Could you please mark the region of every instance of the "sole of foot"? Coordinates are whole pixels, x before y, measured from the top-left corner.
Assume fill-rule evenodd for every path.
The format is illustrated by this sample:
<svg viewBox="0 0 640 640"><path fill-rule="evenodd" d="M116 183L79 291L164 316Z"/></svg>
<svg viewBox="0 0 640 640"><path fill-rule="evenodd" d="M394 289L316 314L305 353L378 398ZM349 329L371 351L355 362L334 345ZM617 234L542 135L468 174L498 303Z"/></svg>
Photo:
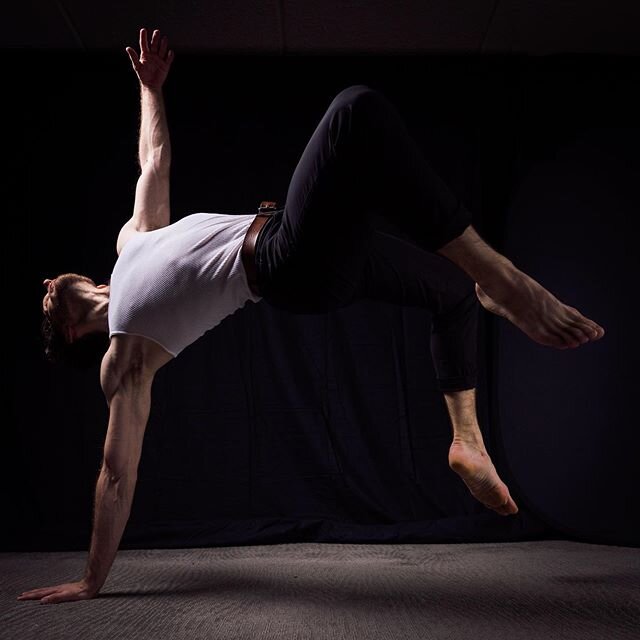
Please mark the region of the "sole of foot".
<svg viewBox="0 0 640 640"><path fill-rule="evenodd" d="M459 475L473 496L485 506L501 515L513 515L518 513L518 507L510 495L508 487L500 478L489 456L483 446L476 443L454 440L449 451L449 465L452 470Z"/></svg>

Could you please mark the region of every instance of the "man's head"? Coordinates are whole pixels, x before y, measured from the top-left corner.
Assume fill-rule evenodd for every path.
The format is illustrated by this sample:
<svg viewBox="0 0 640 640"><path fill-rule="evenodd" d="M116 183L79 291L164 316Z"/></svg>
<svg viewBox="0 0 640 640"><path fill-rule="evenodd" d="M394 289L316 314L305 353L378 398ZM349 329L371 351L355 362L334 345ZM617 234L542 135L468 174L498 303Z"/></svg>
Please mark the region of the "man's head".
<svg viewBox="0 0 640 640"><path fill-rule="evenodd" d="M43 281L46 292L42 300L42 309L44 316L42 327L42 334L45 345L45 357L51 362L61 362L85 368L94 363L97 357L104 353L108 345L108 328L107 317L109 290L108 285L96 285L92 278L72 273L67 273Z"/></svg>

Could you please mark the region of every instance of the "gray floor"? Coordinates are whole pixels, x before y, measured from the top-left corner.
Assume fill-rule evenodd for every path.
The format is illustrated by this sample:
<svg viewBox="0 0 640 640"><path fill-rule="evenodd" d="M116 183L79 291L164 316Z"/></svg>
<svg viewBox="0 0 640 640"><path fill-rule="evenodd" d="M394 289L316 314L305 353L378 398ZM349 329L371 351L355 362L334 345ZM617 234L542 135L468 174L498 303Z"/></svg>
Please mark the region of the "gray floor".
<svg viewBox="0 0 640 640"><path fill-rule="evenodd" d="M99 596L91 600L43 606L37 601L16 601L16 597L24 590L80 579L85 564L86 552L0 553L0 639L81 639L95 640L180 638L191 639L335 638L462 639L542 639L619 640L640 638L640 549L552 540L510 543L375 545L306 543L243 547L172 550L121 551Z"/></svg>

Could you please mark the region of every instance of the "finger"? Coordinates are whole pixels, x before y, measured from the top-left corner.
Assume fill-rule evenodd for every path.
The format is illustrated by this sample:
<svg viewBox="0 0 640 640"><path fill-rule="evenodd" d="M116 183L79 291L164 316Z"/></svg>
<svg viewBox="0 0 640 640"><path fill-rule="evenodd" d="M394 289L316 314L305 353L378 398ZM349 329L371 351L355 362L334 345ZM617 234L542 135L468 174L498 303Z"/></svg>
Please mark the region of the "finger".
<svg viewBox="0 0 640 640"><path fill-rule="evenodd" d="M43 596L45 596L55 592L55 588L42 588L38 589L32 590L24 592L20 595L18 599L37 599Z"/></svg>
<svg viewBox="0 0 640 640"><path fill-rule="evenodd" d="M25 595L32 596L30 595L39 596L55 592L56 587L49 587L45 588L40 588L27 591L21 595Z"/></svg>
<svg viewBox="0 0 640 640"><path fill-rule="evenodd" d="M159 53L160 57L164 59L166 55L167 49L168 40L166 35L162 37L160 42Z"/></svg>
<svg viewBox="0 0 640 640"><path fill-rule="evenodd" d="M169 50L167 57L167 61L168 65L170 65L174 58L174 54L173 50Z"/></svg>
<svg viewBox="0 0 640 640"><path fill-rule="evenodd" d="M57 603L65 601L66 598L65 598L64 594L56 594L45 597L40 600L40 604L50 604Z"/></svg>
<svg viewBox="0 0 640 640"><path fill-rule="evenodd" d="M134 69L138 70L139 64L140 64L137 55L136 51L130 47L127 47L126 50L129 56L131 61L134 68Z"/></svg>
<svg viewBox="0 0 640 640"><path fill-rule="evenodd" d="M150 48L151 51L156 52L158 51L159 39L160 39L159 30L155 29L152 35L152 36Z"/></svg>
<svg viewBox="0 0 640 640"><path fill-rule="evenodd" d="M140 31L140 46L141 52L145 52L149 51L149 46L147 32L146 28L142 28Z"/></svg>

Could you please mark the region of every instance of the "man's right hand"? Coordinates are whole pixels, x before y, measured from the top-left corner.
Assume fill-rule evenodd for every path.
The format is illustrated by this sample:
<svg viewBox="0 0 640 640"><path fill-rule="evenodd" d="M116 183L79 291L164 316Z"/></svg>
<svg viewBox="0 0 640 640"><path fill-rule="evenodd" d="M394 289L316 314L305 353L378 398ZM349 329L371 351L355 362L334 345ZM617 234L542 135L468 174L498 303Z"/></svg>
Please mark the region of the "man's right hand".
<svg viewBox="0 0 640 640"><path fill-rule="evenodd" d="M168 49L168 43L167 36L161 36L159 29L154 31L149 45L146 28L141 28L140 33L140 57L132 47L125 47L141 85L145 86L151 89L160 90L167 76L174 57L174 52Z"/></svg>

